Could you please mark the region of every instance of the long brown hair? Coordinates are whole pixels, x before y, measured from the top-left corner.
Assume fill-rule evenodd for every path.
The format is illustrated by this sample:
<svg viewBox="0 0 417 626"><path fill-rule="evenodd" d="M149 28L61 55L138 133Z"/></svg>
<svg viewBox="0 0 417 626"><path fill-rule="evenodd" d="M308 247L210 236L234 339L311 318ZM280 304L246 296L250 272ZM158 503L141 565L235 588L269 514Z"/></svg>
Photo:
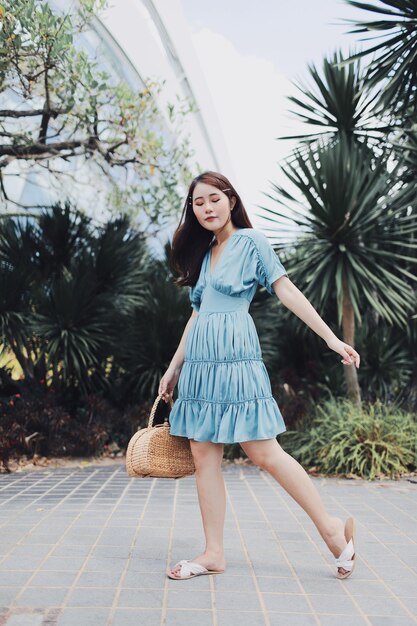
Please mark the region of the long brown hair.
<svg viewBox="0 0 417 626"><path fill-rule="evenodd" d="M203 259L210 246L213 237L212 233L200 225L193 211L192 204L193 191L198 182L202 182L214 186L228 196L229 200L235 196L236 202L231 213L231 221L238 228L253 228L245 208L239 195L228 179L221 174L213 171L206 171L199 175L191 182L184 204L180 222L173 236L170 260L172 270L181 274L174 282L180 286L194 286L199 276Z"/></svg>

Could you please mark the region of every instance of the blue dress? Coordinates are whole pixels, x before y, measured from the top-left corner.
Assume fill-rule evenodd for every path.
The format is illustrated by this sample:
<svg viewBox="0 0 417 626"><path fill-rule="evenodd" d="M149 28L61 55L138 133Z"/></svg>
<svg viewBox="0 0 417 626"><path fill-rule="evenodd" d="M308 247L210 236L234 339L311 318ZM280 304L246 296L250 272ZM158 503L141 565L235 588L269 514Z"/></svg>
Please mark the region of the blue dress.
<svg viewBox="0 0 417 626"><path fill-rule="evenodd" d="M248 310L257 288L258 283L264 286L271 295L276 295L271 285L276 280L287 273L267 238L262 232L252 228L240 228L230 236L218 258L214 270L210 272L211 254L210 248L203 259L197 285L188 288L192 307L200 313L193 318L186 338L184 360L177 386L178 395L169 414L170 430L171 435L182 436L200 441L210 441L218 443L231 443L274 438L286 429L282 415L272 394L269 377L263 360L258 336L253 319Z"/></svg>

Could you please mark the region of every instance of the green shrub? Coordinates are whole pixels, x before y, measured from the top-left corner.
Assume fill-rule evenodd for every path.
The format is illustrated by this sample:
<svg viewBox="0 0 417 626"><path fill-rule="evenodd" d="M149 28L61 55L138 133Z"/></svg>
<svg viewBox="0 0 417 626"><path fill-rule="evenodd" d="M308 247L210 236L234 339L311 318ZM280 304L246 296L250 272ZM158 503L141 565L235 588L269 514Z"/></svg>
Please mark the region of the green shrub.
<svg viewBox="0 0 417 626"><path fill-rule="evenodd" d="M30 459L36 455L40 456L55 457L88 456L93 455L98 457L108 452L110 448L123 451L138 426L144 424L143 405L136 404L122 407L118 407L105 398L92 394L84 398L84 403L71 407L64 397L43 385L39 388L33 386L32 390L25 389L24 393L15 393L5 396L6 385L0 385L0 473L11 472L10 462L18 460L24 456ZM144 407L148 415L150 407Z"/></svg>
<svg viewBox="0 0 417 626"><path fill-rule="evenodd" d="M417 469L417 424L415 416L379 402L372 404L363 404L359 407L345 399L339 400L331 399L318 406L312 419L299 424L299 428L283 434L281 441L283 448L307 468L316 468L320 473L331 474L354 475L371 480L381 476L397 477L402 474Z"/></svg>

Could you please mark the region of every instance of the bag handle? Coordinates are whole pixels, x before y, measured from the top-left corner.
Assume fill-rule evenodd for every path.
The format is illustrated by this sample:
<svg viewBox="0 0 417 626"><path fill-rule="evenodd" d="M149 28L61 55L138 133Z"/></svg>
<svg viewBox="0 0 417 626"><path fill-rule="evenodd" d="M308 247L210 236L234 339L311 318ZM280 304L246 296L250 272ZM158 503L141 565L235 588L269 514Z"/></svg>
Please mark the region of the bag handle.
<svg viewBox="0 0 417 626"><path fill-rule="evenodd" d="M159 393L161 394L158 394L153 404L149 417L148 424L147 428L149 429L152 428L154 419L156 412L157 407L159 402L162 398L163 397L163 393ZM173 400L171 396L170 397L170 408L172 409L173 404ZM164 423L169 423L168 417L167 415L164 419Z"/></svg>

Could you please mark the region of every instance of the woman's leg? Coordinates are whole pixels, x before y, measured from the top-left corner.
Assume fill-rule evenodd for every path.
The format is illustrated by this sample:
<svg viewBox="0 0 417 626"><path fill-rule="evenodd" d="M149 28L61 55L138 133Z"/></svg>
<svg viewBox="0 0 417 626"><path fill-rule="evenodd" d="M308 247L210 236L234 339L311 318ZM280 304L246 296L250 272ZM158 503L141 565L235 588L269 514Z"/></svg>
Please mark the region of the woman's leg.
<svg viewBox="0 0 417 626"><path fill-rule="evenodd" d="M335 557L339 556L347 544L344 534L344 525L341 519L329 515L315 486L311 479L303 468L296 460L283 450L276 439L241 442L240 444L247 455L255 464L269 472L306 512L314 523L329 549ZM339 568L340 573L344 573L343 568Z"/></svg>
<svg viewBox="0 0 417 626"><path fill-rule="evenodd" d="M200 508L202 516L206 544L204 552L198 556L189 560L198 563L209 569L221 570L225 569L225 564L223 538L226 501L225 485L221 467L223 456L224 445L211 442L200 442L190 439L191 449L196 470L195 474ZM172 574L177 574L181 567L171 569Z"/></svg>

